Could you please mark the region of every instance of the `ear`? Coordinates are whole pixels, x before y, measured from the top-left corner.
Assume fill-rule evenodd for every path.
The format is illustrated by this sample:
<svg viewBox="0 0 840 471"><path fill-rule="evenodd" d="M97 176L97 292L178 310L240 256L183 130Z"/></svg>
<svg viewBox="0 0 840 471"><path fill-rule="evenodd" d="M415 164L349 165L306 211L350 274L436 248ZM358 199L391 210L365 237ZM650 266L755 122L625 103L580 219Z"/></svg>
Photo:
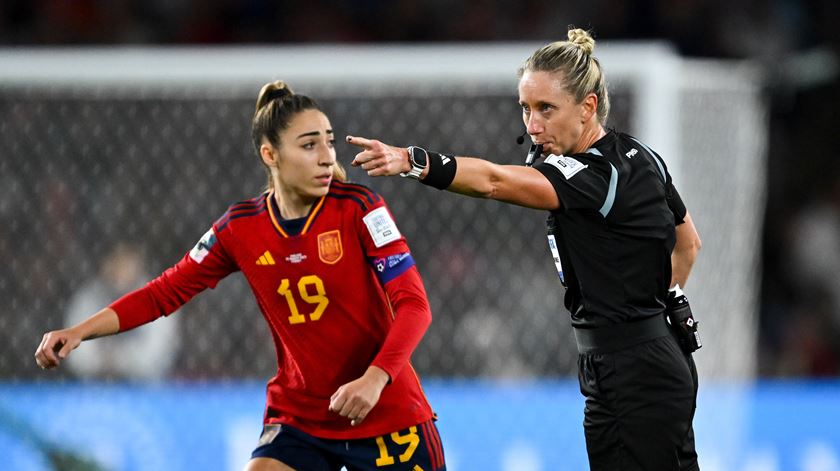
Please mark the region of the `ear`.
<svg viewBox="0 0 840 471"><path fill-rule="evenodd" d="M598 100L597 96L593 93L589 93L583 100L581 103L581 122L588 122L592 117L592 116L597 114L597 110Z"/></svg>
<svg viewBox="0 0 840 471"><path fill-rule="evenodd" d="M263 142L260 147L260 156L265 165L269 167L276 167L277 163L278 156L276 151L269 143Z"/></svg>

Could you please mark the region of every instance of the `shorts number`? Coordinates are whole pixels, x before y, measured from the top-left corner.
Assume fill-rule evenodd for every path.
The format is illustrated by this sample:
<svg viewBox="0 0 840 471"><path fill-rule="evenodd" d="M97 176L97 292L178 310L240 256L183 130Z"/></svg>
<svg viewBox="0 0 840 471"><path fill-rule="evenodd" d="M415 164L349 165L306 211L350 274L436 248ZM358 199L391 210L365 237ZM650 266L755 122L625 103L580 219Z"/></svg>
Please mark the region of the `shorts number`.
<svg viewBox="0 0 840 471"><path fill-rule="evenodd" d="M297 285L298 291L302 300L309 304L316 305L314 310L308 314L311 321L318 321L329 303L322 280L317 275L309 275L303 277L298 280ZM285 297L291 313L288 320L292 324L298 324L306 321L306 316L300 313L288 279L283 279L277 291L281 295ZM309 286L314 286L315 294L310 293Z"/></svg>
<svg viewBox="0 0 840 471"><path fill-rule="evenodd" d="M403 453L399 455L399 461L402 463L409 461L420 443L420 438L417 434L417 430L416 426L411 426L405 435L400 435L398 431L390 434L391 440L398 445L409 445ZM376 461L376 467L393 465L395 461L394 457L390 455L386 446L384 436L380 436L375 438L379 449L379 456Z"/></svg>

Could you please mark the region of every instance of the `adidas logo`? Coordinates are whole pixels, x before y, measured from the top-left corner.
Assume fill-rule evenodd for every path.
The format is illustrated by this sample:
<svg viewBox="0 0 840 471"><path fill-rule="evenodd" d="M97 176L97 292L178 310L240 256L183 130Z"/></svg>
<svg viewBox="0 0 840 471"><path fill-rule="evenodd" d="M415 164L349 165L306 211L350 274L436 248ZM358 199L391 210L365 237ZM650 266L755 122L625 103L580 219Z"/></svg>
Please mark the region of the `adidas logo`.
<svg viewBox="0 0 840 471"><path fill-rule="evenodd" d="M451 161L450 157L447 156L443 154L441 154L441 161L442 165L446 165L447 164Z"/></svg>
<svg viewBox="0 0 840 471"><path fill-rule="evenodd" d="M263 255L260 256L256 262L256 265L262 265L260 266L271 265L275 265L276 263L271 254L269 251L265 251Z"/></svg>

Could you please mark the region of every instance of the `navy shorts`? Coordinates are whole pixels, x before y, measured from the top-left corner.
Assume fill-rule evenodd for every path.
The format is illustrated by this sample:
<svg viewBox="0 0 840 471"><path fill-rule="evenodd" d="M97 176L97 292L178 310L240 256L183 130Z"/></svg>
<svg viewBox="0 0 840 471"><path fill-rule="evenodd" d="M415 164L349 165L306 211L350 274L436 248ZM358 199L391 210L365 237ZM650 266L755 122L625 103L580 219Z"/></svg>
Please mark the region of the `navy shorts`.
<svg viewBox="0 0 840 471"><path fill-rule="evenodd" d="M345 467L347 471L446 471L441 441L435 423L431 420L396 432L372 438L349 440L338 440L317 438L291 426L278 424L269 424L264 426L259 444L252 454L252 458L270 458L275 459L299 471L338 471Z"/></svg>

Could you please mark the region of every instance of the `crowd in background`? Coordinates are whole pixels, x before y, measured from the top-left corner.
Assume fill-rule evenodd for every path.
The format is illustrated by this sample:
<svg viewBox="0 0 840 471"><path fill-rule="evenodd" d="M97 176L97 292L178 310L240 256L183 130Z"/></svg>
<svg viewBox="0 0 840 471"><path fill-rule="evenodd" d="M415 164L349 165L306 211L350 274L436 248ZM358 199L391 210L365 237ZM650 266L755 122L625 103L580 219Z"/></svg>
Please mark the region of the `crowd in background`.
<svg viewBox="0 0 840 471"><path fill-rule="evenodd" d="M744 0L736 2L721 0L601 0L561 3L545 0L431 0L420 2L412 0L312 0L304 2L279 2L267 0L34 0L6 0L0 4L0 41L6 44L217 44L240 43L333 42L503 41L552 39L569 24L594 29L598 39L666 39L675 43L682 53L694 56L737 57L768 55L823 43L832 32L831 18L838 8L832 0Z"/></svg>
<svg viewBox="0 0 840 471"><path fill-rule="evenodd" d="M697 57L750 58L763 66L769 110L768 189L766 211L762 254L759 373L764 376L840 376L840 275L840 184L834 104L840 103L840 3L833 0L746 0L738 2L719 0L599 0L561 3L545 0L418 1L414 0L311 0L304 2L277 2L262 0L7 0L0 3L0 46L275 44L325 42L427 42L556 40L569 24L594 30L598 40L669 40L683 55ZM20 192L8 187L0 190L0 207L13 205ZM0 226L0 253L11 249L5 234L15 229ZM69 208L53 207L53 220L60 225ZM8 277L0 288L12 288L16 281ZM61 184L52 189L61 193Z"/></svg>

